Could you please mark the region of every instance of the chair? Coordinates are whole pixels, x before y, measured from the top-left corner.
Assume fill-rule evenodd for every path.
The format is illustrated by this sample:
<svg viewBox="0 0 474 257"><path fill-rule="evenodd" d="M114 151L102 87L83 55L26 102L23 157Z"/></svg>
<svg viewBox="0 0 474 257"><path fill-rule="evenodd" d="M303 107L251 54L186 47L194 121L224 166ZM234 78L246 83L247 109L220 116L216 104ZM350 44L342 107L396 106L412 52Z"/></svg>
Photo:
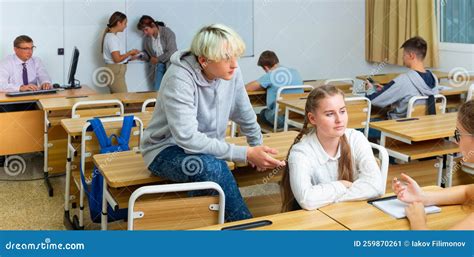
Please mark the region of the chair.
<svg viewBox="0 0 474 257"><path fill-rule="evenodd" d="M80 173L82 173L86 178L90 176L92 170L90 164L92 161L92 156L100 152L98 142L93 131L88 131L91 122L86 122L82 128L81 138L79 170L72 173L71 161L68 160L66 171L65 202L65 211L67 212L69 209L70 178L72 177L77 187L80 191L79 196L79 201L80 207L79 214L79 218L75 217L73 219L73 224L76 228L81 229L83 228L84 202L84 190L83 185L81 182ZM136 128L132 128L129 144L131 150L135 151L139 151L139 146L140 140L143 134L143 123L140 118L134 116L134 120L136 123ZM101 118L104 128L109 134L112 133L119 134L120 132L124 117L113 117ZM114 208L116 208L117 204L110 195L110 193L106 189L107 202ZM72 157L76 151L69 140L68 145L68 158L72 158ZM89 185L91 181L87 181ZM88 170L86 175L86 169Z"/></svg>
<svg viewBox="0 0 474 257"><path fill-rule="evenodd" d="M144 101L143 106L142 104L141 112L149 112L153 110L149 110L153 108L149 107L151 108L146 107L150 104L155 103L156 105L156 98L150 98L152 99L148 99Z"/></svg>
<svg viewBox="0 0 474 257"><path fill-rule="evenodd" d="M428 98L428 96L414 96L410 98L408 105L407 114L407 118L423 116L427 115L427 104L416 104L416 102L421 101L426 101ZM441 100L441 103L436 103L436 109L440 111L438 112L445 113L446 109L447 101L446 97L444 95L436 94L438 95L434 95L435 101L436 102L438 102L438 100Z"/></svg>
<svg viewBox="0 0 474 257"><path fill-rule="evenodd" d="M466 99L466 102L470 100L473 100L474 92L474 84L473 84L469 87L468 92Z"/></svg>
<svg viewBox="0 0 474 257"><path fill-rule="evenodd" d="M104 100L82 101L78 102L73 105L72 109L71 118L89 117L109 115L124 115L124 105L120 100L116 99L110 100Z"/></svg>
<svg viewBox="0 0 474 257"><path fill-rule="evenodd" d="M386 190L387 179L388 175L389 161L389 156L387 151L385 148L385 147L372 143L370 143L371 147L374 149L378 150L379 154L379 156L378 158L380 161L379 165L381 170L382 176L382 180L384 184L384 189L383 194L385 194Z"/></svg>
<svg viewBox="0 0 474 257"><path fill-rule="evenodd" d="M181 229L188 229L224 223L225 195L221 187L217 184L213 182L195 182L193 183L182 183L161 185L147 186L141 187L134 191L130 198L128 206L128 230L158 230ZM218 202L215 196L184 197L182 198L150 199L139 201L136 200L144 195L174 192L194 191L195 190L214 190L218 192Z"/></svg>
<svg viewBox="0 0 474 257"><path fill-rule="evenodd" d="M278 131L278 117L280 113L284 113L284 110L280 110L278 100L282 100L282 92L284 91L298 89L303 89L303 93L295 93L285 94L285 98L297 97L298 98L304 96L305 96L309 93L304 93L305 88L306 89L310 89L311 91L314 87L310 85L294 85L290 86L282 86L278 88L276 96L275 105L274 123L273 130L274 133Z"/></svg>
<svg viewBox="0 0 474 257"><path fill-rule="evenodd" d="M329 79L324 81L324 84L327 85L334 85L345 93L348 94L354 94L355 84L356 83L355 79L349 78L340 78L338 79ZM347 84L348 81L351 84ZM342 82L346 82L346 83L340 83Z"/></svg>
<svg viewBox="0 0 474 257"><path fill-rule="evenodd" d="M364 128L364 135L368 138L369 131L369 127L371 112L371 102L368 98L364 97L348 97L344 99L346 103L346 108L348 115L349 120L348 121L348 128L353 128L357 129Z"/></svg>

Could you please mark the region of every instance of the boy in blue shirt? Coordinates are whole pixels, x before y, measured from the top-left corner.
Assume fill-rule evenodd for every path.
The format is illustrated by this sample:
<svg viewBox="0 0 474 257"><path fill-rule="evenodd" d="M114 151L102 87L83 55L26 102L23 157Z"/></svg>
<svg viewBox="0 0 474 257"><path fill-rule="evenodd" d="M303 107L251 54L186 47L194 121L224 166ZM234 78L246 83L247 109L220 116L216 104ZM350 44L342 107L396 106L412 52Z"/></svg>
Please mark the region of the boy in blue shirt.
<svg viewBox="0 0 474 257"><path fill-rule="evenodd" d="M260 112L259 117L262 121L273 127L274 126L275 106L278 88L285 86L292 86L303 85L303 82L299 73L294 69L283 66L279 64L279 60L276 54L272 51L266 50L260 56L257 65L261 67L266 73L258 79L247 84L245 89L249 91L266 90L266 108ZM284 93L303 93L303 89L289 89L282 92ZM281 128L284 124L284 116L280 115L278 118L278 127Z"/></svg>

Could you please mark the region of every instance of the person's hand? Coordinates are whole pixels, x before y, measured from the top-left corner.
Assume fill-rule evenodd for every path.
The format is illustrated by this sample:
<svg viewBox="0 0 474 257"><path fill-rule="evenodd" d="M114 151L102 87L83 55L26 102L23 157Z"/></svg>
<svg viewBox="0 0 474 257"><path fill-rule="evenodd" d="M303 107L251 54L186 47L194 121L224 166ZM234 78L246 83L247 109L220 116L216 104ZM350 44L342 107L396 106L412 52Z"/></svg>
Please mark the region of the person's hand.
<svg viewBox="0 0 474 257"><path fill-rule="evenodd" d="M426 216L423 203L419 202L415 202L410 204L405 208L405 213L407 217L410 222L410 225L413 230L420 230L427 229L426 220Z"/></svg>
<svg viewBox="0 0 474 257"><path fill-rule="evenodd" d="M151 57L150 59L150 63L154 65L158 64L158 58L156 57Z"/></svg>
<svg viewBox="0 0 474 257"><path fill-rule="evenodd" d="M352 182L345 180L339 180L339 182L341 182L346 188L350 188L352 186Z"/></svg>
<svg viewBox="0 0 474 257"><path fill-rule="evenodd" d="M52 87L53 86L49 83L44 83L43 85L42 83L41 89L44 90L51 89Z"/></svg>
<svg viewBox="0 0 474 257"><path fill-rule="evenodd" d="M417 182L407 175L402 172L400 180L395 177L392 182L392 188L394 192L399 200L407 203L418 202L423 202L424 198L424 194L422 190L417 183Z"/></svg>
<svg viewBox="0 0 474 257"><path fill-rule="evenodd" d="M21 86L20 87L19 91L21 92L26 91L35 91L39 90L39 87L37 85L30 84Z"/></svg>
<svg viewBox="0 0 474 257"><path fill-rule="evenodd" d="M268 169L272 169L278 167L284 166L286 165L284 161L281 161L277 160L270 156L270 154L277 154L278 152L277 150L270 148L266 146L257 146L255 147L249 147L247 150L247 159L249 163L250 163L252 167L257 167L257 171L262 171Z"/></svg>
<svg viewBox="0 0 474 257"><path fill-rule="evenodd" d="M366 80L365 82L367 86L368 91L374 90L372 91L377 91L377 92L382 90L383 88L384 87L380 84L372 84L370 81Z"/></svg>
<svg viewBox="0 0 474 257"><path fill-rule="evenodd" d="M131 56L133 56L139 54L140 51L136 49L133 49L128 52Z"/></svg>

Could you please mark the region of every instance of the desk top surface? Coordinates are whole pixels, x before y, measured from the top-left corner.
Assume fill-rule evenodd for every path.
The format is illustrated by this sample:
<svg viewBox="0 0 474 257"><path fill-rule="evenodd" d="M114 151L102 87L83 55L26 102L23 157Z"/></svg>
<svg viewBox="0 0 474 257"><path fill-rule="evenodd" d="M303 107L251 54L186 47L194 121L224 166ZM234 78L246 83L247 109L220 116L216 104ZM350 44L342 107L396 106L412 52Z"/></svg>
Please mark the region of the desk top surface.
<svg viewBox="0 0 474 257"><path fill-rule="evenodd" d="M381 84L387 84L402 73L389 73L385 74L366 75L362 75L356 76L356 78L361 80L365 80L369 77L370 77L375 81ZM449 77L449 73L441 71L432 71L432 73L436 75L440 80L443 79L448 79Z"/></svg>
<svg viewBox="0 0 474 257"><path fill-rule="evenodd" d="M47 111L70 110L75 103L83 101L104 100L119 100L117 97L110 94L97 94L93 95L84 95L70 96L54 98L42 99L39 100L39 105L41 109Z"/></svg>
<svg viewBox="0 0 474 257"><path fill-rule="evenodd" d="M378 209L365 201L357 201L355 202L342 202L333 204L320 208L319 210L351 230L410 230L408 219L396 219ZM462 205L453 205L451 206L440 206L442 210L440 213L430 214L427 217L427 221L429 229L446 230L466 217L468 214ZM427 191L440 190L441 188L434 186L423 187Z"/></svg>
<svg viewBox="0 0 474 257"><path fill-rule="evenodd" d="M109 186L115 188L161 182L163 179L152 174L146 166L141 153L132 151L127 151L123 152L120 152L104 154L97 154L93 156L93 161L100 171L106 180ZM227 162L229 169L234 169L234 164L231 162Z"/></svg>
<svg viewBox="0 0 474 257"><path fill-rule="evenodd" d="M120 100L125 104L129 104L142 103L146 100L149 99L156 99L158 94L156 91L146 91L142 92L133 92L121 93L117 93L111 94L116 97Z"/></svg>
<svg viewBox="0 0 474 257"><path fill-rule="evenodd" d="M219 230L224 227L226 227L243 224L251 222L267 220L272 221L271 225L259 227L251 230L347 230L346 228L330 218L318 210L313 211L299 210L297 211L287 212L255 218L239 221L204 227L195 230Z"/></svg>
<svg viewBox="0 0 474 257"><path fill-rule="evenodd" d="M94 90L92 89L87 86L83 85L82 87L78 89L74 89L59 91L57 93L47 94L31 95L27 96L11 97L6 96L6 93L0 93L0 103L22 102L26 102L37 101L43 99L49 99L69 97L94 95L99 94Z"/></svg>
<svg viewBox="0 0 474 257"><path fill-rule="evenodd" d="M399 121L395 120L389 120L373 122L370 123L370 127L377 129L383 132L398 136L415 142L448 137L453 136L456 125L457 113L448 113L444 114L431 115L416 117L415 120ZM402 120L406 119L398 119Z"/></svg>
<svg viewBox="0 0 474 257"><path fill-rule="evenodd" d="M137 185L147 183L151 183L160 181L159 179L152 175L145 166L141 153L136 153L132 151L123 152L107 154L93 155L94 164L100 169L110 187L119 187ZM279 152L275 157L282 160L286 157L288 150L297 134L298 133L294 131L271 134L264 134L264 144L270 147L276 148ZM237 137L235 138L227 138L225 142L241 145L247 145L246 138L244 137ZM83 118L79 119L68 119L69 124L75 124L74 127L75 131L82 127L87 118ZM236 165L232 162L227 162L229 169L233 170ZM61 125L66 126L63 121ZM83 120L81 125L81 121L76 120Z"/></svg>

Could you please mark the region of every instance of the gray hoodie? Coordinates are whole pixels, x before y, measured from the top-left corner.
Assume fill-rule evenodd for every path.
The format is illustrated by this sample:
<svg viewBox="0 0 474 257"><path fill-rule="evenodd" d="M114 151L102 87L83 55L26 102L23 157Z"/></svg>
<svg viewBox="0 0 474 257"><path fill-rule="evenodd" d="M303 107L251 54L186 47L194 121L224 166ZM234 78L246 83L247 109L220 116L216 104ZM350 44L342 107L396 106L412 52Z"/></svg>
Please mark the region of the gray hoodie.
<svg viewBox="0 0 474 257"><path fill-rule="evenodd" d="M407 114L408 104L411 97L416 96L427 96L439 94L438 85L438 78L432 73L435 83L434 87L430 87L416 71L411 70L406 73L400 75L393 80L393 82L383 87L382 91L378 92L367 97L371 100L372 105L383 108L391 105L396 108L387 114L391 120L392 119L405 118Z"/></svg>
<svg viewBox="0 0 474 257"><path fill-rule="evenodd" d="M246 161L247 147L227 144L224 140L228 121L232 120L238 124L242 133L247 136L247 142L252 146L260 145L263 141L261 131L246 91L240 69L236 69L233 78L228 81L221 79L210 81L206 80L203 76L201 68L195 56L189 52L177 52L171 56L171 64L163 79L152 118L144 133L141 143L141 150L147 166L151 164L154 159L161 151L170 146L177 145L190 154L210 154L219 159L242 162Z"/></svg>

